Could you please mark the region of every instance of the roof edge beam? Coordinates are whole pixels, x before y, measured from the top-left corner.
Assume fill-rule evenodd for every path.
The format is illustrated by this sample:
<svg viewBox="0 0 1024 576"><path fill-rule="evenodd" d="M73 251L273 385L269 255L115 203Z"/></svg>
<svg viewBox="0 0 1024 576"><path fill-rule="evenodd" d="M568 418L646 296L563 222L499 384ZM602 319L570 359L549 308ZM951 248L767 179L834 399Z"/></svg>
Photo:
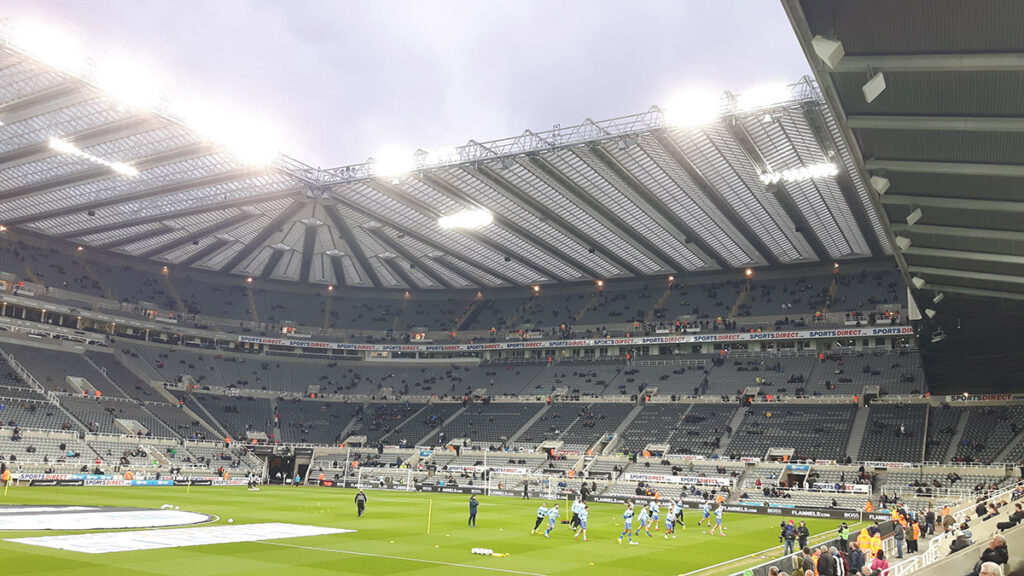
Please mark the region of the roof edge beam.
<svg viewBox="0 0 1024 576"><path fill-rule="evenodd" d="M946 162L938 162L880 159L867 159L864 164L867 171L886 171L916 173L941 174L1024 178L1024 165L993 164Z"/></svg>
<svg viewBox="0 0 1024 576"><path fill-rule="evenodd" d="M832 71L836 73L863 72L870 70L888 72L939 72L962 71L1024 71L1024 53L975 53L971 54L955 53L934 53L932 54L915 54L845 55Z"/></svg>
<svg viewBox="0 0 1024 576"><path fill-rule="evenodd" d="M902 130L934 130L972 132L1024 132L1024 118L1018 117L978 117L956 116L916 116L894 115L847 115L847 123L851 129Z"/></svg>

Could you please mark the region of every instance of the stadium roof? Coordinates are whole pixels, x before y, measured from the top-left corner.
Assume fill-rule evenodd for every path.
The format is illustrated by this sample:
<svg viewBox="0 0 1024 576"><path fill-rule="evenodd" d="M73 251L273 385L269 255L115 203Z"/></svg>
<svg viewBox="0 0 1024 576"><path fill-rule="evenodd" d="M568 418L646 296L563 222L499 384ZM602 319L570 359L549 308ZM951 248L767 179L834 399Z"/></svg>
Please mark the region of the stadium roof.
<svg viewBox="0 0 1024 576"><path fill-rule="evenodd" d="M403 166L388 167L385 160L321 170L282 155L263 165L246 164L237 152L207 138L162 108L133 108L99 88L86 73L58 70L29 55L4 36L0 49L0 223L79 245L148 259L155 263L293 282L401 289L480 288L649 276L878 256L891 253L887 232L837 122L815 84L809 78L787 88L782 98L757 99L755 94L716 94L712 113L689 125L705 104L690 100L665 111L654 106L642 114L537 132L491 142L475 142L434 155L420 150ZM443 229L437 220L469 210L492 213L493 223L478 229Z"/></svg>
<svg viewBox="0 0 1024 576"><path fill-rule="evenodd" d="M1024 100L1020 94L1024 79L1024 39L1020 25L1024 20L1024 3L992 0L926 2L783 0L785 6L827 100L836 112L843 135L855 146L854 155L885 192L878 198L885 218L896 236L904 269L925 281L924 290L957 293L971 297L1024 299ZM828 64L820 57L836 46L827 41L841 41L844 56ZM880 73L885 88L870 101L871 87L863 87ZM816 53L814 37L821 37Z"/></svg>

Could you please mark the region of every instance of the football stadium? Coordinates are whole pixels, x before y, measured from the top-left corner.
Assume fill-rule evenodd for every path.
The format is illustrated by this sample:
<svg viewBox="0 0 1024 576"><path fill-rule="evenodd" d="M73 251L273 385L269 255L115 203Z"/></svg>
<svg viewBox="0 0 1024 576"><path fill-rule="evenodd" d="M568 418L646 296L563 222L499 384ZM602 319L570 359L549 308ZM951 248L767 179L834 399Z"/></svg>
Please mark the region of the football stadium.
<svg viewBox="0 0 1024 576"><path fill-rule="evenodd" d="M636 113L578 123L327 168L284 154L243 131L211 132L140 83L115 82L97 63L36 28L0 19L0 564L14 574L428 574L764 576L1024 575L1024 356L1024 97L1024 3L1005 1L782 0L774 4L810 72L785 83L720 92L695 91Z"/></svg>

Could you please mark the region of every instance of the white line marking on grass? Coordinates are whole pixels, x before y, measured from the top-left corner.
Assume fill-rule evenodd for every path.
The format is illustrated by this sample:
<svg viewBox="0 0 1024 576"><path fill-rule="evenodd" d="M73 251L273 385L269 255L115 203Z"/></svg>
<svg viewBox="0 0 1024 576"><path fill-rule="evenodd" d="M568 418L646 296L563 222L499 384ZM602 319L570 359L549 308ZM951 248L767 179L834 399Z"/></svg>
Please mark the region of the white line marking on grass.
<svg viewBox="0 0 1024 576"><path fill-rule="evenodd" d="M482 570L529 576L548 576L543 574L505 569L455 563L414 558L351 551L273 542L263 541L259 541L259 543L270 545L317 551L327 552L379 558L400 560L465 568L475 570Z"/></svg>

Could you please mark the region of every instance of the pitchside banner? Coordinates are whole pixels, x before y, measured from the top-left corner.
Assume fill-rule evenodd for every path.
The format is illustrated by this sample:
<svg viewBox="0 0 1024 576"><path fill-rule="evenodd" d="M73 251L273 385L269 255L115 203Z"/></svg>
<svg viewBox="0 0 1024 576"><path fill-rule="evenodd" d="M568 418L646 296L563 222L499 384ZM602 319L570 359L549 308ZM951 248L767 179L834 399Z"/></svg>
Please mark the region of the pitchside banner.
<svg viewBox="0 0 1024 576"><path fill-rule="evenodd" d="M18 476L18 481L28 481L30 486L175 486L197 485L214 486L236 486L247 484L247 480L243 478L226 480L219 477L207 477L187 479L163 479L159 480L139 479L127 480L123 475L64 474L23 473Z"/></svg>
<svg viewBox="0 0 1024 576"><path fill-rule="evenodd" d="M677 484L712 486L730 486L730 479L720 478L696 477L637 473L627 473L623 476L625 480L634 481L640 481L656 483Z"/></svg>
<svg viewBox="0 0 1024 576"><path fill-rule="evenodd" d="M795 340L913 335L913 328L908 326L888 327L768 332L707 334L686 334L628 338L555 340L551 341L516 341L496 343L436 345L416 345L358 344L249 336L241 335L236 340L241 343L321 349L391 352L458 352L500 350L543 349L578 347L631 346L674 344L732 342L746 342L764 340Z"/></svg>

